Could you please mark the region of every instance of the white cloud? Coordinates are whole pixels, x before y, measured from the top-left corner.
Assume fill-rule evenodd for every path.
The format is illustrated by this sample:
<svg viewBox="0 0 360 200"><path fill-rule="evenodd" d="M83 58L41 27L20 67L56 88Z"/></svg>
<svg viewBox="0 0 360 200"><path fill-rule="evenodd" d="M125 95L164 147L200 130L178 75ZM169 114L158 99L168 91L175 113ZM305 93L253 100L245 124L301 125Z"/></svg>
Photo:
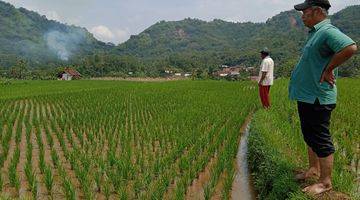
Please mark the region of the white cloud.
<svg viewBox="0 0 360 200"><path fill-rule="evenodd" d="M129 39L130 35L130 32L128 28L124 29L117 29L115 33L116 41L120 43L124 42Z"/></svg>
<svg viewBox="0 0 360 200"><path fill-rule="evenodd" d="M63 20L62 19L56 11L47 11L46 14L45 14L48 19L59 21L59 22Z"/></svg>
<svg viewBox="0 0 360 200"><path fill-rule="evenodd" d="M99 40L106 42L112 42L116 44L124 42L130 37L130 32L129 28L121 29L117 29L113 30L104 25L100 25L90 29L90 32Z"/></svg>
<svg viewBox="0 0 360 200"><path fill-rule="evenodd" d="M113 41L113 40L115 37L113 33L108 27L101 25L94 27L90 30L91 34L92 32L96 38L103 41L110 42L108 41Z"/></svg>

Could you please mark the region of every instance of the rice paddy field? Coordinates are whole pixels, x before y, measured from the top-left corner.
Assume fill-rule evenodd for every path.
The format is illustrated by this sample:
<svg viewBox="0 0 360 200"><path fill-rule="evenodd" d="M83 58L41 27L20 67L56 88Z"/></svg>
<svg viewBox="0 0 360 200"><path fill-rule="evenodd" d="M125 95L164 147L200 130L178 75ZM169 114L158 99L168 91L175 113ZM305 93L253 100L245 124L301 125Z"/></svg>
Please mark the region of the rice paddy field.
<svg viewBox="0 0 360 200"><path fill-rule="evenodd" d="M287 80L278 80L272 90L273 107L267 112L260 109L256 83L248 82L203 81L138 82L82 80L66 82L58 81L13 81L0 85L0 188L2 197L26 199L219 199L230 199L232 185L236 171L235 160L241 134L240 129L250 114L254 112L249 141L249 151L250 166L254 174L255 187L259 192L259 197L263 199L308 198L299 192L301 186L291 180L292 172L296 167L306 167L305 146L302 140L294 103L287 100ZM335 189L356 198L359 190L359 145L360 141L359 130L359 87L352 87L360 84L359 79L344 79L339 81L339 102L333 116L332 130L337 150L335 157L334 183Z"/></svg>
<svg viewBox="0 0 360 200"><path fill-rule="evenodd" d="M0 93L0 130L1 134L0 161L1 172L0 185L2 195L14 198L57 199L175 199L192 198L198 194L198 189L190 187L192 183L204 169L208 168L210 178L199 185L204 196L210 197L218 194L224 196L229 195L234 171L233 159L236 154L240 135L239 130L248 114L255 108L256 91L253 83L205 82L182 81L154 83L108 81L74 81L70 82L52 81L34 81L16 82L1 86Z"/></svg>

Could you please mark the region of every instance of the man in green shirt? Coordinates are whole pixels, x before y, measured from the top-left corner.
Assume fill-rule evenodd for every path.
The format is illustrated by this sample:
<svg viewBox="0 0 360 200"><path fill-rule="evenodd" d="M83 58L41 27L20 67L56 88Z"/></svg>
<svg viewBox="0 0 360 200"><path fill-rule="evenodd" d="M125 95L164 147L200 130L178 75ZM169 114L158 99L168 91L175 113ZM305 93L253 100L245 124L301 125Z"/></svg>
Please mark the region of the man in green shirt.
<svg viewBox="0 0 360 200"><path fill-rule="evenodd" d="M354 41L344 34L338 29L332 25L327 17L328 11L331 6L328 0L306 0L304 3L295 5L295 9L302 12L302 19L305 25L310 29L308 39L302 52L302 55L299 62L292 73L289 88L289 98L298 102L298 111L301 123L301 128L304 139L308 147L309 169L303 173L297 174L295 179L302 180L312 177L319 177L318 182L303 189L304 192L315 195L325 192L332 189L331 176L335 150L329 130L331 112L335 108L337 94L335 72L337 67L346 61L357 51L357 47Z"/></svg>

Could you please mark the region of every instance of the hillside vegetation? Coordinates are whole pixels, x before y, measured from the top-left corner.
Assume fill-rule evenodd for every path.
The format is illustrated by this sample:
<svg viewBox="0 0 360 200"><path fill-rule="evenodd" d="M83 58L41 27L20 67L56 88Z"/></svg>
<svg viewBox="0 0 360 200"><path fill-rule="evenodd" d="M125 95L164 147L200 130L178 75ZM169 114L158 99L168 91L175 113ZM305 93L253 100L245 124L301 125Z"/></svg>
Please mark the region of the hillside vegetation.
<svg viewBox="0 0 360 200"><path fill-rule="evenodd" d="M288 76L298 59L307 34L307 30L302 23L299 12L293 10L283 12L269 19L264 23L238 23L228 22L218 19L209 22L189 18L179 21L161 21L148 28L138 35L134 35L127 41L116 46L98 41L84 28L64 24L51 20L34 12L21 8L17 9L12 5L0 1L0 69L2 69L2 76L21 78L38 78L46 75L54 77L58 67L73 66L86 76L127 76L128 72L132 72L133 76L158 76L166 69L182 72L191 72L201 74L207 74L212 72L222 65L242 65L248 67L259 66L259 52L264 46L269 48L276 63L276 76ZM356 41L360 40L360 5L347 7L330 17L334 24ZM355 76L359 74L359 56L357 56L341 68L340 75L345 76ZM21 75L17 74L20 69L24 71Z"/></svg>

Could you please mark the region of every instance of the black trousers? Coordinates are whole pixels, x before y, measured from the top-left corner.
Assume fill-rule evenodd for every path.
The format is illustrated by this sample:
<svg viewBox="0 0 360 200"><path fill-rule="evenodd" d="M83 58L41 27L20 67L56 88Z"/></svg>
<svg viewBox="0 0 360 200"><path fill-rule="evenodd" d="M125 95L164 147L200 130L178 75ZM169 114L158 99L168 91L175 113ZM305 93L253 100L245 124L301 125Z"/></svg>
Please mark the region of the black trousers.
<svg viewBox="0 0 360 200"><path fill-rule="evenodd" d="M326 105L320 105L318 98L315 103L311 104L298 101L298 111L300 119L301 124L301 128L305 142L317 155L317 156L321 158L326 157L334 153L335 149L332 141L329 129L330 123L331 114L332 110L336 108L336 104Z"/></svg>

